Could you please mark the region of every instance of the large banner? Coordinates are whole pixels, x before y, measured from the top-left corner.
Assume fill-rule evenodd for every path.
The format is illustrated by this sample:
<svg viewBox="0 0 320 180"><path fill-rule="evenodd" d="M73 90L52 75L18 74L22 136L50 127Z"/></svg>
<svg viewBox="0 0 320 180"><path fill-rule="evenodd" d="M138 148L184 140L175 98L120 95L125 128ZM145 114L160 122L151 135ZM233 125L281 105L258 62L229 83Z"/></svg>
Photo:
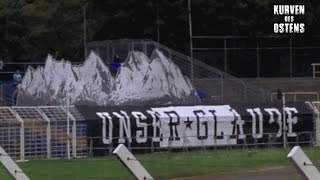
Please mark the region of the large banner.
<svg viewBox="0 0 320 180"><path fill-rule="evenodd" d="M285 124L288 141L295 141L299 132L313 131L313 127L312 112L308 108L306 104L302 103L288 103L284 110L281 104L260 104L254 105L250 104L228 105L210 105L147 107L109 107L87 106L76 106L80 111L87 121L88 133L88 137L97 137L93 144L94 147L108 147L111 143L114 147L120 143L128 143L133 147L144 147L149 146L162 147L180 147L185 146L190 147L224 145L230 145L246 143L255 143L269 142L271 137L276 142L282 142L284 126L283 121L283 112L285 112Z"/></svg>

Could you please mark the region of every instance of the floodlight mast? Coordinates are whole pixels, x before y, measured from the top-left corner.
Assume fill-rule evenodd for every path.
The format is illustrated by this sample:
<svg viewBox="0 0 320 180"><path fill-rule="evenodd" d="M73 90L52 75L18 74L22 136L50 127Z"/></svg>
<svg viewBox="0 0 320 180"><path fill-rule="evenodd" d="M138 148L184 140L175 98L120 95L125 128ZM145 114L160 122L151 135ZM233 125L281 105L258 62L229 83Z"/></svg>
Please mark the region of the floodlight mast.
<svg viewBox="0 0 320 180"><path fill-rule="evenodd" d="M192 22L191 7L191 0L188 0L188 8L189 24L189 28L190 44L190 59L191 57L190 66L190 72L191 82L194 82L194 74L193 59L194 58L193 55L193 42L192 27Z"/></svg>
<svg viewBox="0 0 320 180"><path fill-rule="evenodd" d="M86 12L87 4L88 3L84 4L83 9L83 35L84 51L84 60L87 56L87 27L86 16Z"/></svg>
<svg viewBox="0 0 320 180"><path fill-rule="evenodd" d="M67 104L66 102L67 108L67 159L70 159L70 118L69 114L70 112L69 108L70 104L70 88L68 85L67 92L67 98L66 96ZM68 77L69 77L67 73L67 83L68 81Z"/></svg>
<svg viewBox="0 0 320 180"><path fill-rule="evenodd" d="M69 101L69 92L68 90L67 101L67 158L70 159L70 124L69 109L70 104Z"/></svg>

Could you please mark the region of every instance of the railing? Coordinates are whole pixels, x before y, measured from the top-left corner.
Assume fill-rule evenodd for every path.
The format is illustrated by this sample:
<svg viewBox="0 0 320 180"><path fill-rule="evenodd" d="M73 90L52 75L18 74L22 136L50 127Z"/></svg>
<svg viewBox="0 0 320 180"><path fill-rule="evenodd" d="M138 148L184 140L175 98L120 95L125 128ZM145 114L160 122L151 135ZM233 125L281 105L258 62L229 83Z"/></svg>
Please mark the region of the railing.
<svg viewBox="0 0 320 180"><path fill-rule="evenodd" d="M187 145L187 140L199 138L196 136L181 136L180 139L183 143L176 145L174 141L170 141L171 137L162 137L162 141L166 142L164 146L159 146L160 142L152 142L153 137L146 137L147 143L143 143L139 144L137 140L140 137L122 137L125 141L124 145L132 152L136 153L173 152L185 152L198 150L199 151L211 151L225 149L225 150L240 149L245 149L250 150L250 149L273 148L283 148L282 136L277 138L277 133L263 133L261 138L253 138L257 134L246 134L246 139L235 139L233 135L225 135L221 138L213 135L206 137L212 140L212 142L216 142L216 144L207 144L206 140L200 140L200 143L196 145ZM71 142L78 142L77 146L71 148L74 153L71 153L71 158L88 157L111 155L114 150L118 145L119 137L114 137L111 139L113 143L107 144L103 144L103 137L76 137L72 136L68 138ZM26 154L25 159L68 158L67 148L68 144L65 143L58 147L54 146L54 142L52 145L52 149L42 148L41 151L32 148L35 147L40 148L39 142L34 142L30 145L26 146L21 152L20 146L16 146L7 143L0 139L0 143L4 144L4 148L15 160L20 159L20 154ZM316 139L320 134L313 131L308 131L306 132L297 132L295 137L287 137L286 146L288 148L293 147L297 145L307 147L313 147L320 144L319 140ZM68 139L66 132L59 137L65 141ZM29 145L30 140L24 142ZM221 144L222 138L224 142ZM52 155L50 157L46 154ZM44 138L48 138L45 135ZM43 144L46 146L49 144ZM7 148L11 145L11 148Z"/></svg>
<svg viewBox="0 0 320 180"><path fill-rule="evenodd" d="M70 157L67 150L69 145L70 149L71 157L92 156L110 154L114 149L120 143L119 138L131 151L140 152L153 152L166 151L170 152L181 151L187 151L196 149L204 151L207 150L224 149L243 148L247 149L256 148L283 147L283 143L287 142L287 147L291 147L295 145L310 146L319 145L320 138L319 119L315 122L315 131L298 132L292 133L288 136L286 141L283 141L283 136L278 133L263 133L255 134L251 133L241 134L228 134L214 135L210 134L199 138L199 136L187 136L181 133L178 139L165 136L158 137L142 135L143 137L126 134L124 137L108 137L108 141L102 140L107 137L92 137L87 135L87 125L84 119L75 107L69 107L70 125L70 136L68 136L68 123L66 107L58 106L48 106L34 107L29 107L0 107L0 143L9 154L15 159L27 159L56 158ZM318 101L312 103L316 107L320 104Z"/></svg>
<svg viewBox="0 0 320 180"><path fill-rule="evenodd" d="M301 36L271 35L269 36L257 36L253 37L245 36L192 36L193 46L192 50L196 58L201 59L214 65L227 72L238 77L304 77L312 75L312 70L310 64L319 62L320 57L318 52L320 48L319 40L320 36Z"/></svg>
<svg viewBox="0 0 320 180"><path fill-rule="evenodd" d="M16 73L16 70L19 69L21 74L24 74L27 70L29 66L35 68L36 68L39 66L44 66L45 64L45 60L42 62L35 62L31 61L25 62L4 62L4 65L2 70L0 70L0 81L11 81L12 79L13 74ZM84 62L70 62L73 64L81 64Z"/></svg>
<svg viewBox="0 0 320 180"><path fill-rule="evenodd" d="M199 138L196 136L181 136L180 139L183 143L180 145L174 145L174 141L169 141L170 137L162 137L163 142L168 142L164 147L160 147L158 142L152 142L153 137L147 137L148 147L145 143L141 143L141 146L137 145L137 137L121 137L125 139L124 145L131 151L136 153L143 152L143 153L150 152L171 152L196 150L200 150L204 151L208 150L229 149L235 149L239 148L243 149L262 148L271 148L275 147L282 148L283 146L283 140L282 136L277 138L277 133L263 133L263 138L253 138L257 134L246 134L247 139L237 140L231 135L223 135L223 137L217 138L217 136L208 136L207 138L211 140L217 144L210 144L210 145L206 143L207 139L205 140L199 140L202 142L200 144L195 146L187 145L187 141L193 138ZM88 156L112 154L113 150L117 147L118 143L102 144L103 141L101 137L87 137L89 144L88 151ZM316 140L317 133L313 131L309 131L307 132L298 132L296 137L287 137L287 147L292 147L298 145L303 146L307 146L311 147L317 144L319 140ZM112 138L112 142L117 142L119 137ZM93 147L94 142L101 145ZM221 144L221 139L226 140ZM135 142L134 144L128 142Z"/></svg>
<svg viewBox="0 0 320 180"><path fill-rule="evenodd" d="M282 94L286 96L286 100L289 101L289 100L298 101L296 100L300 101L304 101L308 100L315 101L319 101L319 93L317 92L302 92L298 91L296 92L282 92ZM272 102L277 99L277 94L279 93L274 92L272 94L271 92L271 96L270 98L271 102ZM297 98L297 96L309 96L309 98L300 98L302 99ZM290 100L290 97L294 97L292 98Z"/></svg>
<svg viewBox="0 0 320 180"><path fill-rule="evenodd" d="M317 68L318 67L320 66L320 63L312 63L311 66L312 66L313 76L314 78L318 76L315 76L320 73L319 69L318 71Z"/></svg>
<svg viewBox="0 0 320 180"><path fill-rule="evenodd" d="M46 158L60 158L69 156L71 152L73 157L77 157L86 156L87 143L86 138L86 124L83 123L83 118L77 110L72 106L70 107L68 113L62 106L30 107L16 107L0 107L0 143L2 146L14 159L18 160ZM68 127L70 127L69 131L71 135L68 137ZM67 147L70 147L70 152L67 151ZM69 121L67 119L67 112L69 115Z"/></svg>

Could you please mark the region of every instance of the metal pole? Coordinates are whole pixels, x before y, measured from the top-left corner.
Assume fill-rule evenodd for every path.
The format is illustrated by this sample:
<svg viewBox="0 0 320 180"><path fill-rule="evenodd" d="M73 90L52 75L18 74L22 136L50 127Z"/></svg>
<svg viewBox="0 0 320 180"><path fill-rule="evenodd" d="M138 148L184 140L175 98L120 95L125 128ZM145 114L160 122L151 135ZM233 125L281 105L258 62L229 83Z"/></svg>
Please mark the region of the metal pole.
<svg viewBox="0 0 320 180"><path fill-rule="evenodd" d="M86 22L86 8L87 4L85 4L83 8L83 30L84 36L83 34L84 48L84 60L87 56L87 37Z"/></svg>
<svg viewBox="0 0 320 180"><path fill-rule="evenodd" d="M224 66L224 70L227 74L227 39L228 38L224 37L224 60L225 58Z"/></svg>
<svg viewBox="0 0 320 180"><path fill-rule="evenodd" d="M290 52L289 56L289 60L290 60L289 64L290 68L290 77L292 77L292 37L290 37L290 42L289 40L290 47L289 51L290 50L289 54Z"/></svg>
<svg viewBox="0 0 320 180"><path fill-rule="evenodd" d="M286 148L286 143L287 145L286 138L286 126L285 111L285 95L283 92L282 96L283 102L283 147Z"/></svg>
<svg viewBox="0 0 320 180"><path fill-rule="evenodd" d="M157 8L156 6L156 11L157 25L157 41L159 44L160 40L160 27L159 12L159 0L157 0L157 5L156 3Z"/></svg>
<svg viewBox="0 0 320 180"><path fill-rule="evenodd" d="M260 75L260 64L259 49L259 42L257 42L257 48L256 52L257 60L257 76L259 79Z"/></svg>
<svg viewBox="0 0 320 180"><path fill-rule="evenodd" d="M188 6L189 22L189 27L190 43L190 54L191 60L190 65L191 63L190 68L191 68L190 71L191 81L194 82L194 72L192 71L194 71L193 67L194 69L193 64L193 44L192 29L192 23L191 8L191 0L188 0Z"/></svg>
<svg viewBox="0 0 320 180"><path fill-rule="evenodd" d="M67 159L70 159L70 118L69 114L70 110L69 111L70 101L70 92L69 92L70 90L68 85L67 92L67 98L66 96L67 103L66 101L67 109ZM69 73L68 75L67 73L67 83L68 81Z"/></svg>
<svg viewBox="0 0 320 180"><path fill-rule="evenodd" d="M70 124L69 109L69 96L68 94L67 101L68 101L67 104L67 159L70 159Z"/></svg>

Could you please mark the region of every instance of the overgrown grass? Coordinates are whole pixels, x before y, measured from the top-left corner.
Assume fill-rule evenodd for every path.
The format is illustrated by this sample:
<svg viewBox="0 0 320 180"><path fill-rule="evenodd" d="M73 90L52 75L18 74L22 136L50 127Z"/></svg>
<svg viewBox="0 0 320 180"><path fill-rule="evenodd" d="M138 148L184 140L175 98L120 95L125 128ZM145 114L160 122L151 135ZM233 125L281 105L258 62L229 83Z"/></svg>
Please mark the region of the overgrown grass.
<svg viewBox="0 0 320 180"><path fill-rule="evenodd" d="M168 179L168 178L210 173L210 174L229 173L237 171L246 171L258 168L282 165L287 165L289 162L286 156L291 149L272 148L274 149L240 150L241 149L233 150L197 151L173 153L163 153L142 154L136 155L137 158L156 179ZM60 160L34 160L27 162L17 163L32 180L69 180L73 179L77 180L98 179L133 179L131 175L115 156L107 156L94 159ZM320 148L316 147L311 148L303 148L307 155L314 161L320 160ZM4 168L0 168L0 179L3 180L10 179Z"/></svg>

